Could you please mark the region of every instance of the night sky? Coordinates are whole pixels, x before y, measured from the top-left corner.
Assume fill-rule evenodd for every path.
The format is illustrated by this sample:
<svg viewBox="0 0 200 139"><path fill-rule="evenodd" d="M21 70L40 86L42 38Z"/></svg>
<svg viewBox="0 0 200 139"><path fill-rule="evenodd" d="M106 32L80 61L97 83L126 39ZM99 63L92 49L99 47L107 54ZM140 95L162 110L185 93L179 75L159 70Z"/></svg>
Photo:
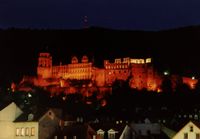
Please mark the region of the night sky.
<svg viewBox="0 0 200 139"><path fill-rule="evenodd" d="M62 52L61 47L65 48L62 55L58 52L53 52L62 58L63 55L69 58L73 54L78 55L81 47L98 48L90 51L89 54L95 55L101 50L100 55L108 54L109 55L113 55L113 50L120 52L124 52L125 56L130 56L126 53L136 54L137 49L147 52L151 49L157 56L159 61L161 56L165 61L174 65L182 65L183 68L193 71L199 71L200 67L196 60L199 59L199 53L196 48L199 46L200 38L200 27L196 30L181 30L177 33L172 31L172 32L164 34L162 32L156 35L137 33L130 34L129 32L116 34L116 32L108 33L105 31L95 32L91 31L87 36L84 31L78 32L78 37L76 31L72 32L70 30L75 29L80 29L84 28L84 16L88 16L88 21L87 25L90 27L101 27L110 29L131 30L157 31L188 26L200 25L200 0L166 0L164 1L158 0L77 0L0 0L0 29L14 28L43 29L62 29L69 30L65 33L59 32L50 34L47 32L38 33L34 32L22 33L14 31L2 32L0 34L0 63L1 67L0 74L0 85L7 80L10 81L15 76L20 77L26 74L30 74L36 71L37 60L37 56L40 51L40 48L48 46L54 49L52 50ZM77 50L68 50L72 47ZM181 53L179 53L180 49L181 47ZM84 52L88 52L86 49Z"/></svg>
<svg viewBox="0 0 200 139"><path fill-rule="evenodd" d="M107 28L120 29L143 30L156 30L174 28L185 26L194 25L200 25L200 0L0 0L0 28L20 27L21 28L43 28L76 29L83 28L84 24L83 22L83 18L86 14L88 17L88 26L98 26Z"/></svg>

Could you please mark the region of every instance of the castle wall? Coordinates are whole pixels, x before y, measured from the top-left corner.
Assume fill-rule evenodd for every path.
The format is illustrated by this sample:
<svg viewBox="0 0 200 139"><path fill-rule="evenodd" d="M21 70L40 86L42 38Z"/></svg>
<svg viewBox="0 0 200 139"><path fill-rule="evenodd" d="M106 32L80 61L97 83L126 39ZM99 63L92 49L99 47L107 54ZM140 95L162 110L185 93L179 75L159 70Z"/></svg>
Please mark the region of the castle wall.
<svg viewBox="0 0 200 139"><path fill-rule="evenodd" d="M121 59L115 59L115 63L111 63L107 60L104 61L105 75L106 81L105 79L106 83L106 84L110 85L116 80L124 80L124 81L128 79L129 75L130 75L129 64L128 62L121 62Z"/></svg>
<svg viewBox="0 0 200 139"><path fill-rule="evenodd" d="M197 79L193 79L188 77L182 77L183 83L188 85L190 88L190 89L194 89L196 84L197 84L198 80Z"/></svg>
<svg viewBox="0 0 200 139"><path fill-rule="evenodd" d="M68 78L71 79L84 80L91 79L92 77L92 63L75 63L73 64L68 64L68 71L67 75L68 73Z"/></svg>
<svg viewBox="0 0 200 139"><path fill-rule="evenodd" d="M158 73L154 68L152 63L151 58L143 59L132 59L128 57L122 58L124 59L119 58L115 59L113 63L109 62L109 60L104 60L104 68L98 68L94 67L92 62L89 61L87 56L83 56L80 61L76 56L72 57L71 64L61 65L63 64L52 66L52 56L48 53L40 53L38 60L37 74L39 78L35 83L41 86L43 85L47 85L46 80L41 80L50 78L55 79L62 79L66 80L69 79L86 80L90 80L95 81L97 87L111 86L115 80L122 80L126 81L128 78L130 87L140 90L145 89L149 91L161 91L161 87L163 79L163 75L158 74ZM184 77L182 77L183 82L189 85L191 89L195 89L194 88L198 80ZM169 77L172 83L172 88L175 89L178 84L182 82L179 76L174 75ZM65 87L64 82L60 85Z"/></svg>
<svg viewBox="0 0 200 139"><path fill-rule="evenodd" d="M102 87L105 86L105 78L106 80L105 76L106 78L105 74L105 72L106 74L105 69L100 69L96 68L95 71L95 76L94 81L95 79L96 84L98 87Z"/></svg>

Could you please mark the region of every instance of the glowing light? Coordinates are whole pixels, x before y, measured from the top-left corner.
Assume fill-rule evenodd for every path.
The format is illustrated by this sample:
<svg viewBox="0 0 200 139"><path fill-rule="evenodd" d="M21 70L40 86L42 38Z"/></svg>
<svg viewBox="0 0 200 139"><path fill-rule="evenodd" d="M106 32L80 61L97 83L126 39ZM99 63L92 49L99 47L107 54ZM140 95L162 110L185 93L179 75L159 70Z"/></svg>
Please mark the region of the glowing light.
<svg viewBox="0 0 200 139"><path fill-rule="evenodd" d="M63 101L67 100L66 99L66 95L65 97L62 97Z"/></svg>
<svg viewBox="0 0 200 139"><path fill-rule="evenodd" d="M106 100L102 100L101 102L101 106L104 107L108 104L107 103Z"/></svg>
<svg viewBox="0 0 200 139"><path fill-rule="evenodd" d="M161 89L157 89L157 93L160 93L161 91Z"/></svg>
<svg viewBox="0 0 200 139"><path fill-rule="evenodd" d="M195 80L195 76L192 76L192 80Z"/></svg>
<svg viewBox="0 0 200 139"><path fill-rule="evenodd" d="M146 61L146 63L151 63L151 58L147 58Z"/></svg>
<svg viewBox="0 0 200 139"><path fill-rule="evenodd" d="M164 71L164 75L169 75L169 72L168 71Z"/></svg>
<svg viewBox="0 0 200 139"><path fill-rule="evenodd" d="M29 98L32 97L32 96L29 92L28 95Z"/></svg>

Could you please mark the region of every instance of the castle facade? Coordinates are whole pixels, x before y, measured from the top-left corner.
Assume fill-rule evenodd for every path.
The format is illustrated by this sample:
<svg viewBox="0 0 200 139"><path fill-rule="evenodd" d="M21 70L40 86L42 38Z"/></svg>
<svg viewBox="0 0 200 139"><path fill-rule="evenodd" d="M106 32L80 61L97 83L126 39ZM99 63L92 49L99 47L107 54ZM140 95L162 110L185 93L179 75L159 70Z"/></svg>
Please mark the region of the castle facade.
<svg viewBox="0 0 200 139"><path fill-rule="evenodd" d="M93 62L91 62L85 54L80 60L75 56L71 58L71 63L65 65L59 64L61 65L52 65L52 57L50 53L40 53L38 59L37 76L38 78L34 84L41 86L46 86L55 84L57 83L50 83L47 81L48 79L59 80L61 87L65 87L64 81L69 79L74 80L72 79L81 80L89 80L93 83L98 87L110 87L117 80L129 81L129 87L139 90L145 89L149 91L155 91L160 92L162 87L161 87L164 80L166 79L170 80L172 84L172 88L175 89L179 85L184 83L188 85L192 89L194 89L196 84L198 80L193 77L184 77L177 75L170 75L166 72L162 73L157 72L154 66L151 58L141 58L137 59L128 57L122 58L116 58L112 63L108 60L104 60L104 67L100 68L96 67Z"/></svg>
<svg viewBox="0 0 200 139"><path fill-rule="evenodd" d="M71 63L65 65L59 64L61 65L53 65L52 62L52 57L50 53L40 53L39 56L38 61L37 74L39 78L46 79L51 79L49 78L67 80L67 79L86 80L90 80L95 82L97 86L101 87L106 86L111 86L114 81L118 80L122 80L124 81L129 80L129 84L131 88L134 88L139 90L144 89L145 89L152 91L160 90L161 78L156 71L153 66L152 59L150 58L145 58L135 59L128 57L115 59L113 63L108 60L104 60L104 67L102 68L95 67L92 62L89 61L88 57L84 55L80 61L76 56L72 57L71 62Z"/></svg>

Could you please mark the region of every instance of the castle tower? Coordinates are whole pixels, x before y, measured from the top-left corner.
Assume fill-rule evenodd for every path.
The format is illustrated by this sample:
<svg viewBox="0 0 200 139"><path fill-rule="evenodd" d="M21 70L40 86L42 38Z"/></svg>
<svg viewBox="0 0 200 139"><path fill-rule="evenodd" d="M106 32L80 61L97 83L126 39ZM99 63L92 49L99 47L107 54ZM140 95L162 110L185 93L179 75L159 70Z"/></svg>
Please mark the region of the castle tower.
<svg viewBox="0 0 200 139"><path fill-rule="evenodd" d="M82 58L81 62L84 63L88 63L88 61L89 61L87 56L85 54Z"/></svg>
<svg viewBox="0 0 200 139"><path fill-rule="evenodd" d="M73 56L71 60L71 63L74 64L78 64L78 58L75 56Z"/></svg>
<svg viewBox="0 0 200 139"><path fill-rule="evenodd" d="M47 78L51 78L52 74L52 55L51 57L50 53L40 53L39 55L38 62L37 73L38 77Z"/></svg>

